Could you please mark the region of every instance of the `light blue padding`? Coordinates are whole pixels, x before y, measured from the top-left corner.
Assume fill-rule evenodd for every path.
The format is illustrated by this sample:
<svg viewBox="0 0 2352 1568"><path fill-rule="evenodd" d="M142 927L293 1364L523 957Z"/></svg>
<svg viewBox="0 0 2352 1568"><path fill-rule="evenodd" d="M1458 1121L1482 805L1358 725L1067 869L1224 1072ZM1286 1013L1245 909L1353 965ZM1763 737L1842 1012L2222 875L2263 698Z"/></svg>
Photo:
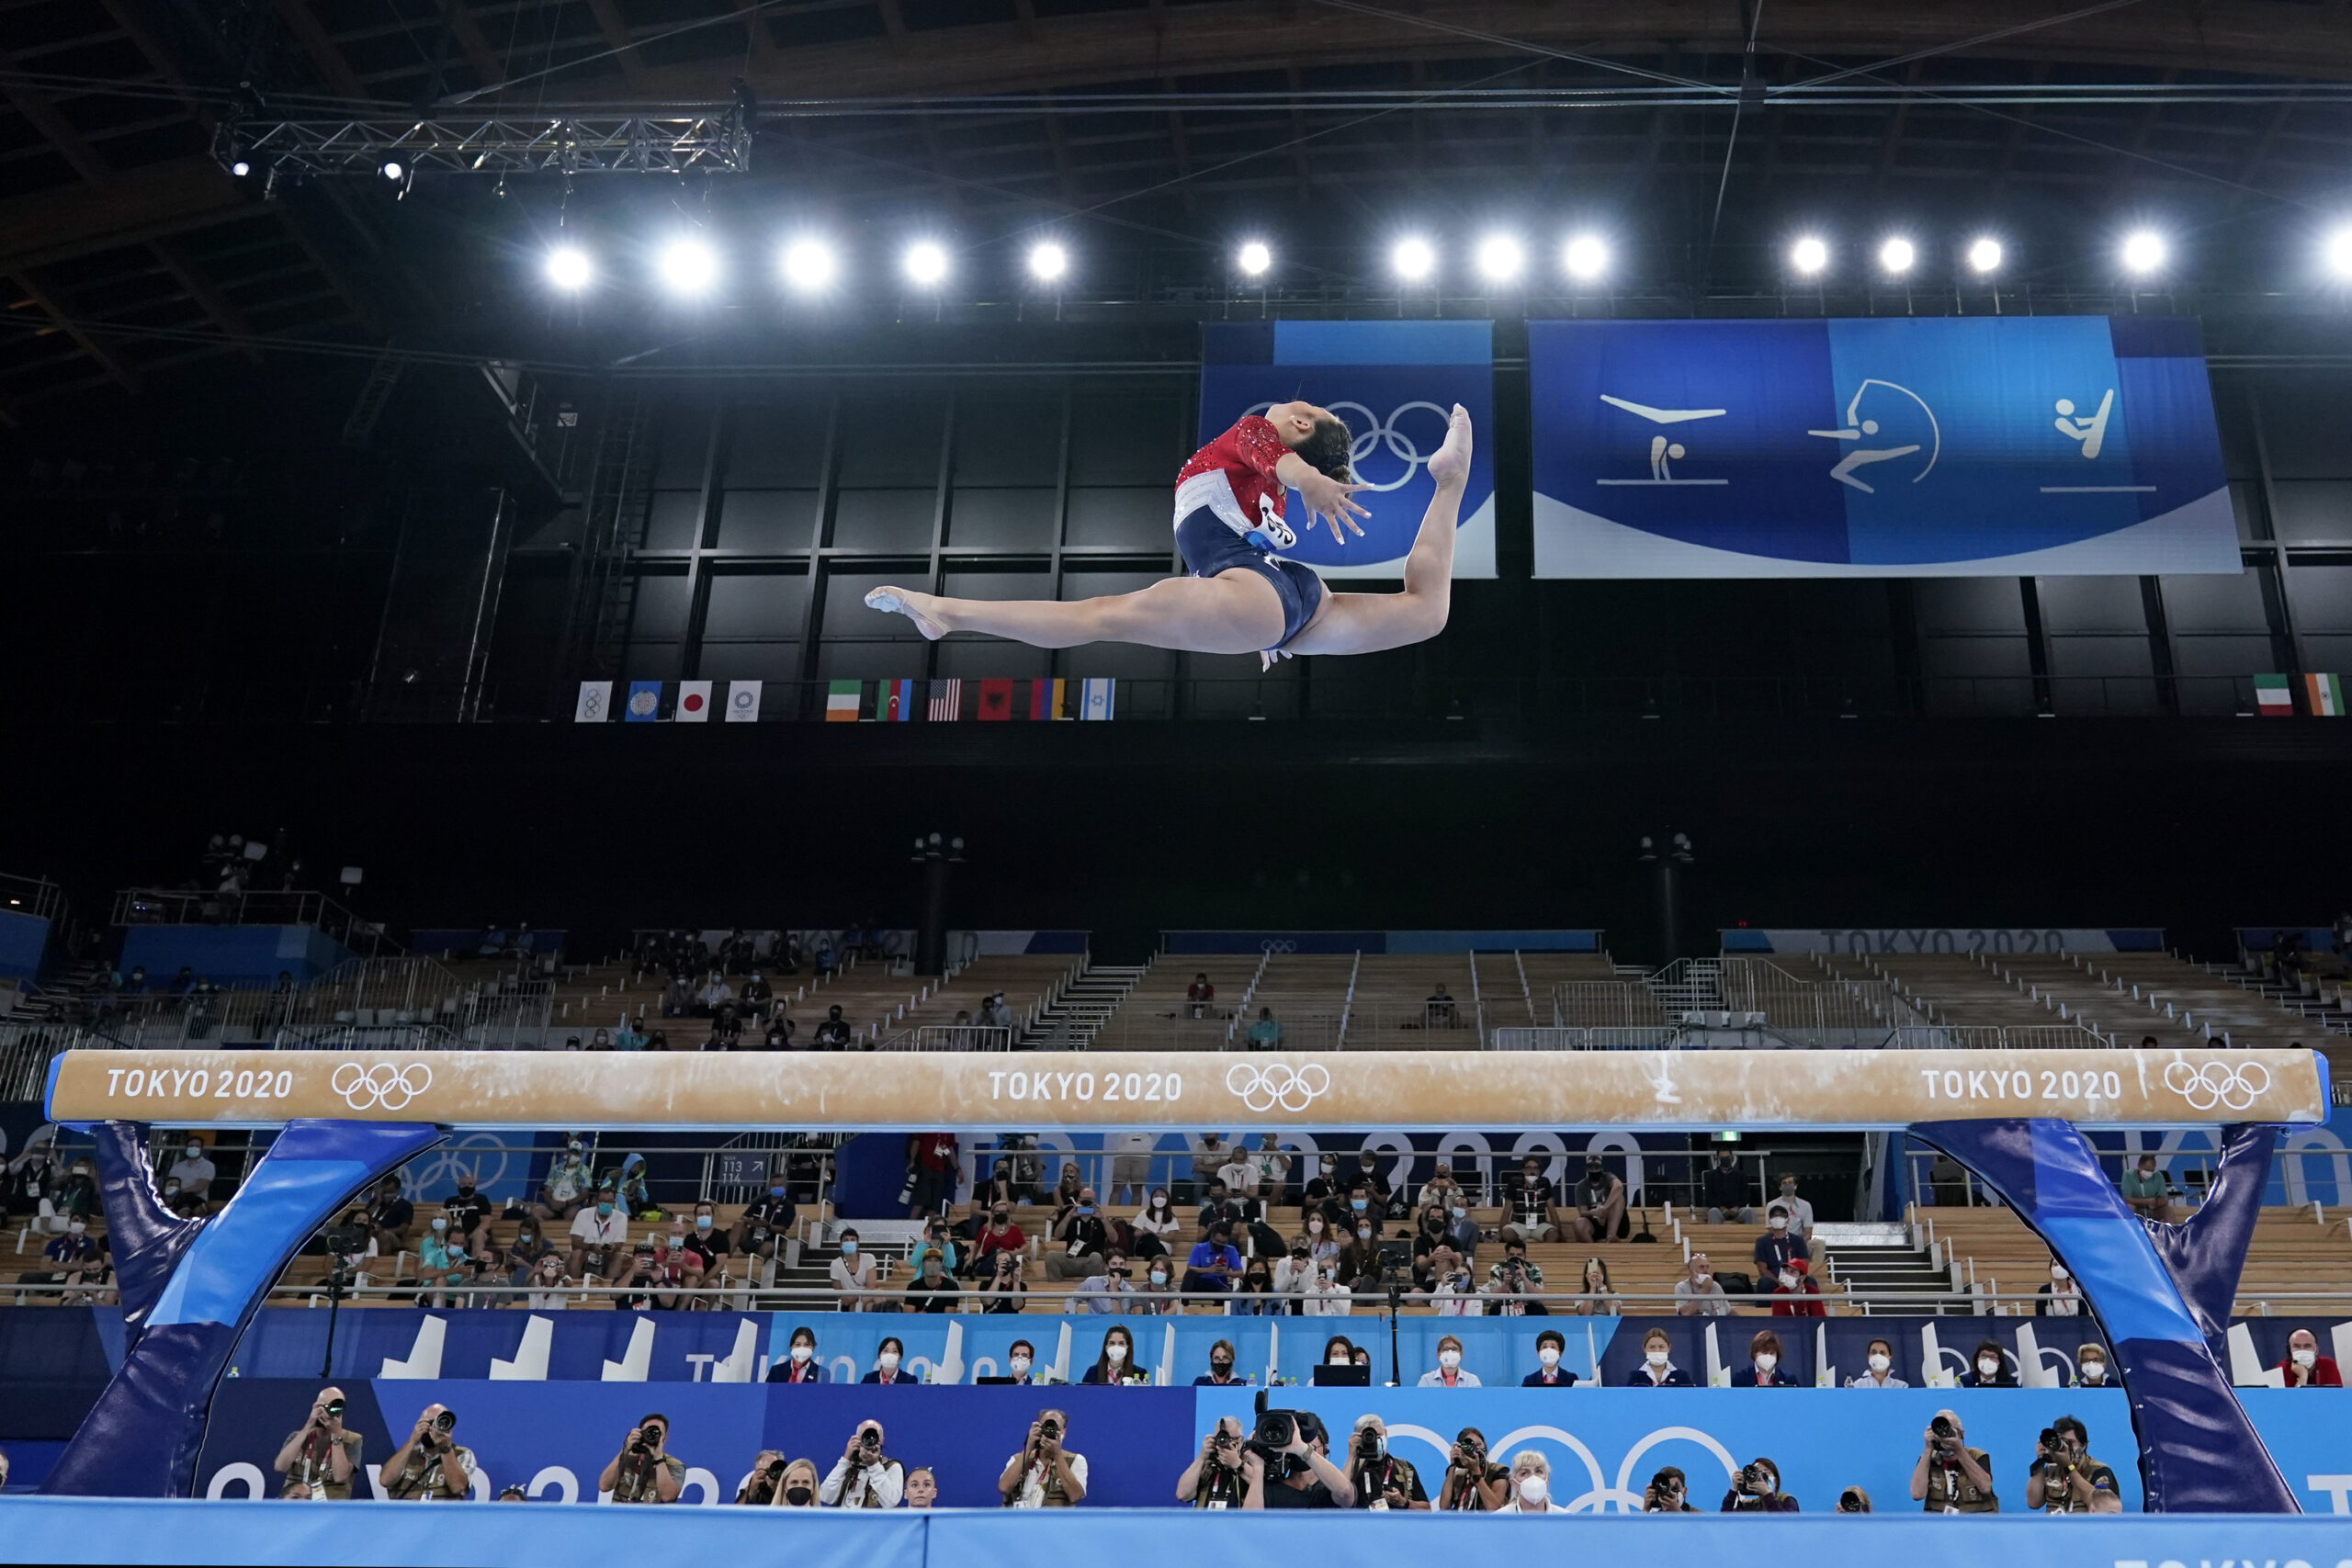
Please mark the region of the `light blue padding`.
<svg viewBox="0 0 2352 1568"><path fill-rule="evenodd" d="M1486 321L1379 322L1358 321L1276 321L1272 361L1278 365L1322 366L1437 364L1474 366L1492 363L1492 322Z"/></svg>
<svg viewBox="0 0 2352 1568"><path fill-rule="evenodd" d="M198 1233L163 1293L148 1323L151 1327L181 1323L238 1324L263 1275L275 1271L290 1245L310 1234L322 1203L330 1205L360 1186L369 1172L366 1163L349 1160L283 1160L274 1157L263 1159L244 1180L231 1202Z"/></svg>
<svg viewBox="0 0 2352 1568"><path fill-rule="evenodd" d="M2205 1340L2137 1217L2128 1210L2070 1123L2038 1120L2031 1122L2036 1186L2032 1221L2089 1292L2109 1340L2145 1339L2204 1346Z"/></svg>

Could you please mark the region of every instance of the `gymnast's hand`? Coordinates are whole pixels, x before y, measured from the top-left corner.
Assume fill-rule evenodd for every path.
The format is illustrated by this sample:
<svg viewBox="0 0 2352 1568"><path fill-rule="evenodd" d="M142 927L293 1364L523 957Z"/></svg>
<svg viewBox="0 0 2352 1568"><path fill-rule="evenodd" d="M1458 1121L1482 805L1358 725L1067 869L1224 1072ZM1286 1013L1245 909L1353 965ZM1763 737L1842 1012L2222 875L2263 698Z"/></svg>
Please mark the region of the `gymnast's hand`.
<svg viewBox="0 0 2352 1568"><path fill-rule="evenodd" d="M1311 519L1319 518L1328 524L1337 542L1344 546L1348 541L1341 525L1360 538L1364 531L1352 520L1356 516L1370 517L1369 512L1352 500L1354 492L1369 487L1335 480L1318 471L1312 471L1303 479L1297 489L1308 507Z"/></svg>

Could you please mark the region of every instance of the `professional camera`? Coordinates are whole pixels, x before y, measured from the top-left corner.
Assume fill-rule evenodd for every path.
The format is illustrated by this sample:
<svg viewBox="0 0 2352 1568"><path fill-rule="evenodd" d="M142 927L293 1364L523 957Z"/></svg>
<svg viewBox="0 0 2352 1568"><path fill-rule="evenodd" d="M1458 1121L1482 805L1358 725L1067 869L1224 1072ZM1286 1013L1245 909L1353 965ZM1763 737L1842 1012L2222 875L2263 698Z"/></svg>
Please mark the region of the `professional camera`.
<svg viewBox="0 0 2352 1568"><path fill-rule="evenodd" d="M435 1433L445 1437L454 1428L455 1416L453 1411L445 1409L435 1416L432 1424L433 1428Z"/></svg>
<svg viewBox="0 0 2352 1568"><path fill-rule="evenodd" d="M649 1455L660 1439L661 1435L659 1427L649 1425L632 1431L628 1451L637 1455Z"/></svg>
<svg viewBox="0 0 2352 1568"><path fill-rule="evenodd" d="M880 1432L869 1428L860 1434L860 1446L869 1454L878 1452L881 1439Z"/></svg>
<svg viewBox="0 0 2352 1568"><path fill-rule="evenodd" d="M1958 1430L1948 1416L1939 1414L1930 1423L1930 1431L1939 1442L1947 1442L1958 1438Z"/></svg>
<svg viewBox="0 0 2352 1568"><path fill-rule="evenodd" d="M1039 1423L1038 1436L1041 1440L1049 1441L1058 1441L1062 1434L1061 1425L1057 1420L1048 1417Z"/></svg>
<svg viewBox="0 0 2352 1568"><path fill-rule="evenodd" d="M1840 1494L1836 1511L1843 1513L1865 1513L1871 1512L1868 1500L1860 1488L1848 1487Z"/></svg>
<svg viewBox="0 0 2352 1568"><path fill-rule="evenodd" d="M1487 1459L1487 1450L1482 1441L1475 1436L1460 1439L1455 1446L1460 1451L1464 1463L1482 1468Z"/></svg>
<svg viewBox="0 0 2352 1568"><path fill-rule="evenodd" d="M1354 1457L1361 1461L1375 1461L1385 1457L1385 1438L1379 1431L1366 1427L1356 1433L1353 1446Z"/></svg>
<svg viewBox="0 0 2352 1568"><path fill-rule="evenodd" d="M1667 1512L1679 1511L1679 1501L1687 1488L1682 1475L1671 1469L1662 1469L1652 1476L1646 1486L1644 1501L1644 1512L1662 1511Z"/></svg>
<svg viewBox="0 0 2352 1568"><path fill-rule="evenodd" d="M772 1461L765 1468L763 1472L767 1480L773 1483L780 1481L787 1467L788 1461L780 1457Z"/></svg>
<svg viewBox="0 0 2352 1568"><path fill-rule="evenodd" d="M1298 1433L1300 1412L1270 1408L1260 1412L1254 1433L1245 1445L1266 1458L1287 1449Z"/></svg>
<svg viewBox="0 0 2352 1568"><path fill-rule="evenodd" d="M338 1397L326 1402L322 1410L322 1418L329 1421L341 1417L348 1407L344 1398Z"/></svg>

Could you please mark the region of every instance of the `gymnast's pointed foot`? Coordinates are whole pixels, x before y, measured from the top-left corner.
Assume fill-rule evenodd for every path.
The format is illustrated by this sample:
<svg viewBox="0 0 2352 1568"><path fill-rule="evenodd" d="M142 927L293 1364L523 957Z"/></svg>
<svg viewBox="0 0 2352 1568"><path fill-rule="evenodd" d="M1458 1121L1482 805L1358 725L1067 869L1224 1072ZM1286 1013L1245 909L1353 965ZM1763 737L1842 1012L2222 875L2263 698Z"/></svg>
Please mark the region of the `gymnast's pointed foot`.
<svg viewBox="0 0 2352 1568"><path fill-rule="evenodd" d="M1472 450L1473 437L1471 420L1465 409L1458 403L1453 409L1447 435L1440 448L1430 459L1428 469L1432 479L1440 484L1466 484Z"/></svg>
<svg viewBox="0 0 2352 1568"><path fill-rule="evenodd" d="M950 628L934 613L939 602L934 596L885 584L871 590L865 597L865 604L879 612L905 614L926 639L936 641Z"/></svg>

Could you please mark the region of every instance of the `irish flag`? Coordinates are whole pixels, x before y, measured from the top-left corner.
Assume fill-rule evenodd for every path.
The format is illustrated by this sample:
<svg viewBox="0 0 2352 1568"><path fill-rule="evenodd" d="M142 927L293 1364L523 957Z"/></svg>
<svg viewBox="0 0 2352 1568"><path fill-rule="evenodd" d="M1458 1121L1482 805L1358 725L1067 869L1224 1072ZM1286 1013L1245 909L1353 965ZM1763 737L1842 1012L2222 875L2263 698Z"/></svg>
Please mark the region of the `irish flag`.
<svg viewBox="0 0 2352 1568"><path fill-rule="evenodd" d="M862 682L854 680L835 680L830 682L825 717L827 722L842 722L854 723L858 721L862 693Z"/></svg>
<svg viewBox="0 0 2352 1568"><path fill-rule="evenodd" d="M2310 713L2315 716L2343 716L2345 713L2344 698L2339 677L2335 674L2306 674L2305 680Z"/></svg>
<svg viewBox="0 0 2352 1568"><path fill-rule="evenodd" d="M2290 680L2285 674L2256 674L2252 678L2259 713L2263 716L2292 716L2294 711Z"/></svg>

